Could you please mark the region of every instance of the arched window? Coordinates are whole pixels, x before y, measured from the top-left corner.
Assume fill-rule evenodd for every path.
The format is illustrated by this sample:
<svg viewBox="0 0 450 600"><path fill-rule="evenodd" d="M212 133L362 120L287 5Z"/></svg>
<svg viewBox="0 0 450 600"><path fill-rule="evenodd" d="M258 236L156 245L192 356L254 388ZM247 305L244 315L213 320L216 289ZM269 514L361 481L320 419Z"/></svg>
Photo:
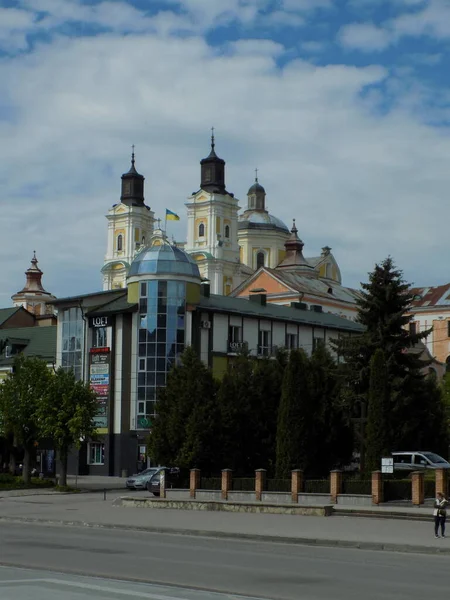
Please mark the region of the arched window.
<svg viewBox="0 0 450 600"><path fill-rule="evenodd" d="M230 236L230 229L229 225L226 225L225 228L225 238L229 238Z"/></svg>
<svg viewBox="0 0 450 600"><path fill-rule="evenodd" d="M261 251L257 253L257 269L258 269L264 266L265 260L265 256L264 252Z"/></svg>
<svg viewBox="0 0 450 600"><path fill-rule="evenodd" d="M122 234L119 234L117 237L117 251L122 251L123 249L123 238Z"/></svg>
<svg viewBox="0 0 450 600"><path fill-rule="evenodd" d="M144 247L145 243L145 236L142 236L142 244Z"/></svg>
<svg viewBox="0 0 450 600"><path fill-rule="evenodd" d="M205 233L205 226L202 222L199 226L199 237L204 237Z"/></svg>

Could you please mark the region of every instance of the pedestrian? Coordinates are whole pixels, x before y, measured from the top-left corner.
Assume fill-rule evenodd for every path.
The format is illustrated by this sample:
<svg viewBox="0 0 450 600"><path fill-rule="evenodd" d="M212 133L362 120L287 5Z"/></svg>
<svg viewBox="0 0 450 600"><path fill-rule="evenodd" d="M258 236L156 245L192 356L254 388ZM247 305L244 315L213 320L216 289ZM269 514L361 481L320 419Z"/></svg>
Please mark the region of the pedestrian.
<svg viewBox="0 0 450 600"><path fill-rule="evenodd" d="M434 513L433 511L435 526L435 537L439 538L439 528L440 526L441 536L444 539L445 535L446 509L448 502L443 494L439 492L435 500L434 507Z"/></svg>

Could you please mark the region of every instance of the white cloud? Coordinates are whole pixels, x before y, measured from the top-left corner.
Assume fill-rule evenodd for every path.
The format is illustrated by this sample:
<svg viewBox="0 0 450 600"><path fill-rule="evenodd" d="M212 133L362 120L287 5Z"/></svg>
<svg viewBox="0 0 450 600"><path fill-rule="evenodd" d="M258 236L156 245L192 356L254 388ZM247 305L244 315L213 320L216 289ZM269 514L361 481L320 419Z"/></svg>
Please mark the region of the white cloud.
<svg viewBox="0 0 450 600"><path fill-rule="evenodd" d="M168 33L188 19L167 11L145 21L146 32L110 33L75 40L61 36L37 45L32 53L5 59L0 63L0 138L0 196L3 201L2 269L0 273L0 296L5 299L21 287L32 250L36 248L48 289L61 296L101 288L100 272L106 245L106 210L120 198L120 175L128 168L130 145L136 143L137 167L146 177L146 199L158 217L169 207L183 218L171 228L178 238L186 237L185 198L199 186L199 160L208 153L209 127L217 128L217 151L227 162L227 186L244 203L257 164L271 210L288 223L296 216L306 255L316 254L326 243L333 247L347 284L357 285L374 263L390 253L406 271L406 277L420 283L436 283L446 276L436 258L450 252L447 230L448 161L450 142L444 133L422 123L423 90L410 83L411 75L400 71L389 81L385 70L377 66L360 68L343 65L315 66L303 60L291 61L281 71L274 65L284 47L269 40L241 40L223 50L209 47L201 37L178 38ZM376 111L382 99L377 85L383 81L396 106L386 115ZM72 11L75 20L79 6L52 2L50 19L68 19L57 11ZM117 29L127 22L127 12L108 17ZM97 18L99 13L87 12L83 19ZM212 12L203 23L216 18Z"/></svg>
<svg viewBox="0 0 450 600"><path fill-rule="evenodd" d="M391 39L389 32L371 23L352 23L342 27L338 35L338 39L343 46L350 49L355 49L367 52L379 51L383 50L389 46Z"/></svg>

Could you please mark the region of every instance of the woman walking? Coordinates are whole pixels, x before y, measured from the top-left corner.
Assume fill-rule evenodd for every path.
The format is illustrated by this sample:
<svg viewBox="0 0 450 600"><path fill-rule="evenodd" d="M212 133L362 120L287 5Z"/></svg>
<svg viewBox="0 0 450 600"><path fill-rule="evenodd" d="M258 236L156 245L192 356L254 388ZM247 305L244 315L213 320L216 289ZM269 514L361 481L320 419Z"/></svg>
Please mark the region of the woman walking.
<svg viewBox="0 0 450 600"><path fill-rule="evenodd" d="M445 535L446 509L448 502L442 493L438 492L435 501L434 505L434 509L435 535L436 538L442 537L444 539ZM441 536L439 536L439 526L441 531Z"/></svg>

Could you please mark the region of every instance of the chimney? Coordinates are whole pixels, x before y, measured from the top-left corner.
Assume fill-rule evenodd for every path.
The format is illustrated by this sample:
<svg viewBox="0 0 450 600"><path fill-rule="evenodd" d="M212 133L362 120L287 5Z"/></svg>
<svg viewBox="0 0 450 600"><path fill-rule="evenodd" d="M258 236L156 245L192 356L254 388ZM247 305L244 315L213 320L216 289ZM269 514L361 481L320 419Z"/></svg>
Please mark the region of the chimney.
<svg viewBox="0 0 450 600"><path fill-rule="evenodd" d="M310 310L317 313L322 313L323 311L323 307L320 305L311 305Z"/></svg>
<svg viewBox="0 0 450 600"><path fill-rule="evenodd" d="M290 306L298 310L307 310L308 307L306 303L300 302L291 302Z"/></svg>
<svg viewBox="0 0 450 600"><path fill-rule="evenodd" d="M264 293L260 293L256 294L253 294L249 296L249 301L258 304L262 306L266 306L267 300L267 295Z"/></svg>

